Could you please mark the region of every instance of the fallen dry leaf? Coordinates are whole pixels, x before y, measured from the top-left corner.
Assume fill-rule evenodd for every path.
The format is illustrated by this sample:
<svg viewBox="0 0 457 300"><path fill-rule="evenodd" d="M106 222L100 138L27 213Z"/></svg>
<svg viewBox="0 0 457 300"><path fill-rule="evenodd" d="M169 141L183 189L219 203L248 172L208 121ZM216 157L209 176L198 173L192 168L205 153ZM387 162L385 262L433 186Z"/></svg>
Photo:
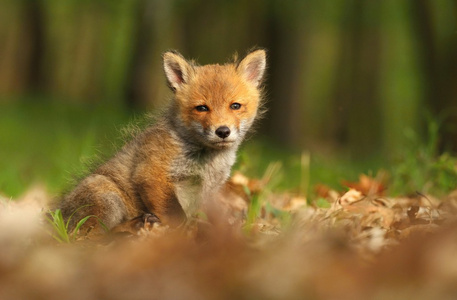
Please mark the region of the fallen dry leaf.
<svg viewBox="0 0 457 300"><path fill-rule="evenodd" d="M342 185L357 190L361 192L365 195L378 195L382 196L386 188L384 183L386 176L386 172L379 172L376 178L371 177L362 173L359 177L359 181L357 182L342 181Z"/></svg>
<svg viewBox="0 0 457 300"><path fill-rule="evenodd" d="M363 193L355 189L351 189L342 196L340 198L338 201L339 204L343 206L348 205L349 205L358 201L360 201L364 198Z"/></svg>

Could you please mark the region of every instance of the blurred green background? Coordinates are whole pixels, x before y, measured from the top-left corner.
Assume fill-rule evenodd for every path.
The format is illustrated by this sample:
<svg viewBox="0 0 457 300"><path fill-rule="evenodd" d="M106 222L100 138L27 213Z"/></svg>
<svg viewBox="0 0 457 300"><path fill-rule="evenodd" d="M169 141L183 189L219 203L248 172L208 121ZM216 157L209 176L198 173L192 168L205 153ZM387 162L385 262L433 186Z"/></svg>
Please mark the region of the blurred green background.
<svg viewBox="0 0 457 300"><path fill-rule="evenodd" d="M161 0L0 0L0 192L15 197L32 184L42 181L55 194L71 186L71 178L81 173L96 155L110 155L122 141L119 130L146 111L156 111L171 95L166 86L162 70L161 54L168 49L178 49L186 58L195 58L200 64L225 62L237 51L241 56L254 45L268 49L267 105L269 112L259 124L258 133L242 150L238 167L253 176L260 176L271 160L283 160L286 188L310 185L302 180L336 185L341 179L354 180L360 172L370 172L404 161L405 149L414 156L411 147L432 142L436 153L457 151L457 0L303 0L299 1L261 0L240 1ZM299 161L303 150L309 151L311 159L310 171Z"/></svg>

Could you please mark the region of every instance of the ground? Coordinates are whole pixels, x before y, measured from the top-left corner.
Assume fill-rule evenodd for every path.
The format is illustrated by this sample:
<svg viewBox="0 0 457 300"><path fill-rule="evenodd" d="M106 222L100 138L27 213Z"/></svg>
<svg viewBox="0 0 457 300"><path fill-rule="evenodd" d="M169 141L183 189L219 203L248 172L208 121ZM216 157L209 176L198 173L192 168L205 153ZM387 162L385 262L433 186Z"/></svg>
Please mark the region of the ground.
<svg viewBox="0 0 457 300"><path fill-rule="evenodd" d="M346 183L353 188L345 192L333 190L323 185L318 186L314 201L289 192L274 193L268 190L268 177L256 180L235 172L231 180L232 188L220 201L230 212L221 223L209 224L202 213L185 229L174 230L158 225L141 229L134 235L122 235L94 241L70 237L70 243L57 242L52 236L58 236L46 218L49 197L43 188L36 187L14 201L2 199L0 211L0 299L7 299L249 299L408 299L451 299L456 295L457 265L455 259L457 252L455 213L457 209L457 191L439 198L418 193L408 197L389 197L384 195L385 186L377 179L362 175L358 182Z"/></svg>

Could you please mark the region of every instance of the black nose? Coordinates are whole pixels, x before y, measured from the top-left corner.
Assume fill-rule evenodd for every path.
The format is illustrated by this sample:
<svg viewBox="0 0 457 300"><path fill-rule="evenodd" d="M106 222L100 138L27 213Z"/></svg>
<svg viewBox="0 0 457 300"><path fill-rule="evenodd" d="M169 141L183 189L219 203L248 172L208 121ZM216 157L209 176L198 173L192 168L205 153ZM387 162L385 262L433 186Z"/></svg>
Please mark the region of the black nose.
<svg viewBox="0 0 457 300"><path fill-rule="evenodd" d="M217 136L218 136L223 139L229 136L230 134L230 129L226 126L222 126L218 128L217 128L215 132Z"/></svg>

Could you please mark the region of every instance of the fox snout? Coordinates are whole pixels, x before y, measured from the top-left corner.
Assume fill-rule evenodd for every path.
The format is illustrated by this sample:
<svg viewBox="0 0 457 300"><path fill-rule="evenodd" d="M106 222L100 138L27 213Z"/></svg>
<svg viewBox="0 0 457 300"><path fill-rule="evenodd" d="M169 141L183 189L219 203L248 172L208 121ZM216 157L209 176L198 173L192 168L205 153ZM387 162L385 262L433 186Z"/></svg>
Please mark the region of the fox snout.
<svg viewBox="0 0 457 300"><path fill-rule="evenodd" d="M216 135L221 138L224 139L228 137L230 135L231 131L229 127L225 126L219 126L215 131Z"/></svg>

